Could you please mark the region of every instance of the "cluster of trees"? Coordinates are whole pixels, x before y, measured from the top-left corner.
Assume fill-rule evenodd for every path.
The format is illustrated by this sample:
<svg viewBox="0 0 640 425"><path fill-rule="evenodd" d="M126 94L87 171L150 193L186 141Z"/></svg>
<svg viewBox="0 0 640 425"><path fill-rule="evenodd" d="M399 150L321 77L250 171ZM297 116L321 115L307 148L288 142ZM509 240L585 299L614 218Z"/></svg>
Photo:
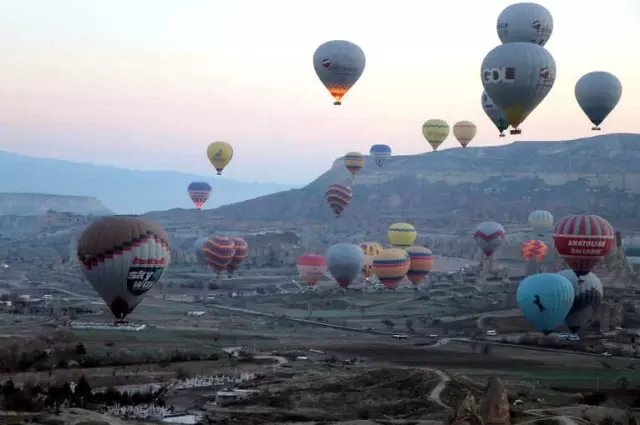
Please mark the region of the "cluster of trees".
<svg viewBox="0 0 640 425"><path fill-rule="evenodd" d="M166 405L162 399L165 390L161 389L155 392L127 394L118 392L111 387L104 392L94 393L85 376L82 375L73 389L70 381L59 384L52 384L45 386L39 385L26 385L19 387L10 379L0 385L0 405L3 410L37 412L46 409L58 409L62 406L77 407L86 407L117 404L122 405L155 404L161 406Z"/></svg>

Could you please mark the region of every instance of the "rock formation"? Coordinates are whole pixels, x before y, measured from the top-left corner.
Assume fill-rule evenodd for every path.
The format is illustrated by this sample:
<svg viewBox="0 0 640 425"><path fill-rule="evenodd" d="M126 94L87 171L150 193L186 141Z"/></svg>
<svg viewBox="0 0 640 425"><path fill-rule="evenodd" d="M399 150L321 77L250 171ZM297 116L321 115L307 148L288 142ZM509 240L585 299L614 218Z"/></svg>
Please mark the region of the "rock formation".
<svg viewBox="0 0 640 425"><path fill-rule="evenodd" d="M510 425L510 414L508 396L507 392L501 380L497 376L492 376L488 382L486 392L483 398L481 399L478 411L483 420L485 425Z"/></svg>
<svg viewBox="0 0 640 425"><path fill-rule="evenodd" d="M452 416L447 420L447 425L484 425L484 422L482 418L478 413L478 408L474 396L468 392L464 399L462 399L456 408Z"/></svg>

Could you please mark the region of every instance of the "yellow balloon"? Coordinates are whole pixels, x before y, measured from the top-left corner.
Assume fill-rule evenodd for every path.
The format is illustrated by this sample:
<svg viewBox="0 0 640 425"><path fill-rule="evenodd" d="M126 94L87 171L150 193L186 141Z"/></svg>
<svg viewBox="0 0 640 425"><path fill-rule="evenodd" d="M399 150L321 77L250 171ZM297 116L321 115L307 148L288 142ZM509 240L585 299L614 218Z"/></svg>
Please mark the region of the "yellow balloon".
<svg viewBox="0 0 640 425"><path fill-rule="evenodd" d="M450 129L448 124L446 121L439 119L430 119L424 123L422 127L422 131L423 135L435 152L441 144L446 140L449 134Z"/></svg>
<svg viewBox="0 0 640 425"><path fill-rule="evenodd" d="M368 281L374 272L372 267L373 263L373 259L384 249L380 243L374 242L366 242L359 244L365 256L365 261L362 272L364 276Z"/></svg>
<svg viewBox="0 0 640 425"><path fill-rule="evenodd" d="M207 149L207 156L212 165L214 166L217 171L217 174L220 175L225 167L229 164L233 156L233 148L229 143L225 142L218 141L210 144Z"/></svg>
<svg viewBox="0 0 640 425"><path fill-rule="evenodd" d="M409 247L413 245L417 237L417 232L415 228L411 224L404 222L399 222L391 225L388 230L388 237L389 243L393 246L397 248L404 248Z"/></svg>
<svg viewBox="0 0 640 425"><path fill-rule="evenodd" d="M464 149L467 146L475 136L477 131L477 128L475 124L469 121L464 120L458 122L454 124L453 129L453 134Z"/></svg>

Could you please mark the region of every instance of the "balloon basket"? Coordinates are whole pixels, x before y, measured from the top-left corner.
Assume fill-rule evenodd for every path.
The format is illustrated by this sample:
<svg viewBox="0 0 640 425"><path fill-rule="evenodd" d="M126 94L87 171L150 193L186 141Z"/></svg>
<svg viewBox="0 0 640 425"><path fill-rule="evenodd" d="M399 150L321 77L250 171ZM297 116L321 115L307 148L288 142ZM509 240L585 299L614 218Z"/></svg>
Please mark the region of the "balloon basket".
<svg viewBox="0 0 640 425"><path fill-rule="evenodd" d="M519 129L512 129L511 131L510 129L510 134L513 135L519 135L523 132Z"/></svg>
<svg viewBox="0 0 640 425"><path fill-rule="evenodd" d="M594 131L599 131L602 129L599 127L595 126L594 128L593 126L591 130Z"/></svg>

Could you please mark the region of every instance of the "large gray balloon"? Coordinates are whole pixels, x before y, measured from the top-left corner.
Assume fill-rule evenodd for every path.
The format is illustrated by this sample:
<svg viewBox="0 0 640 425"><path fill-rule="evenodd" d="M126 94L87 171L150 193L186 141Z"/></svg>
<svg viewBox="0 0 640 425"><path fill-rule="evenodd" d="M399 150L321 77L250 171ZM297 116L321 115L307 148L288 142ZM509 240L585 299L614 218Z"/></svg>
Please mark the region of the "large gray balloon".
<svg viewBox="0 0 640 425"><path fill-rule="evenodd" d="M318 77L328 90L335 100L334 105L341 105L341 99L359 79L364 70L366 62L365 54L361 48L352 42L341 40L334 40L325 43L318 47L313 56L313 63L315 71Z"/></svg>
<svg viewBox="0 0 640 425"><path fill-rule="evenodd" d="M575 95L577 102L594 126L592 130L600 130L599 126L617 105L621 97L622 91L622 87L621 83L617 77L610 73L602 71L597 71L588 73L579 79L575 87Z"/></svg>
<svg viewBox="0 0 640 425"><path fill-rule="evenodd" d="M480 75L485 90L493 101L504 113L508 122L513 128L509 133L518 135L522 132L517 128L548 94L553 86L556 76L556 67L554 59L548 51L542 47L529 43L515 42L501 45L491 50L483 60Z"/></svg>
<svg viewBox="0 0 640 425"><path fill-rule="evenodd" d="M488 221L489 222L484 222L477 225L474 232L473 237L477 244L488 258L490 256L504 243L506 232L503 226L496 222Z"/></svg>
<svg viewBox="0 0 640 425"><path fill-rule="evenodd" d="M628 263L636 272L640 271L640 245L631 243L625 246L624 250L624 254L626 259Z"/></svg>
<svg viewBox="0 0 640 425"><path fill-rule="evenodd" d="M535 3L517 3L509 6L502 11L499 16L497 22L497 33L502 43L523 42L532 43L543 47L548 41L553 31L553 18L549 11L544 7Z"/></svg>
<svg viewBox="0 0 640 425"><path fill-rule="evenodd" d="M568 328L574 333L578 332L582 326L586 325L594 316L603 298L603 287L599 278L594 273L589 273L582 277L583 282L579 283L578 278L574 271L569 268L558 273L566 278L573 284L575 295L573 304L564 321Z"/></svg>
<svg viewBox="0 0 640 425"><path fill-rule="evenodd" d="M355 279L362 269L365 262L364 254L360 246L348 243L340 243L332 246L327 250L325 256L328 270L341 287L347 288L351 282Z"/></svg>

